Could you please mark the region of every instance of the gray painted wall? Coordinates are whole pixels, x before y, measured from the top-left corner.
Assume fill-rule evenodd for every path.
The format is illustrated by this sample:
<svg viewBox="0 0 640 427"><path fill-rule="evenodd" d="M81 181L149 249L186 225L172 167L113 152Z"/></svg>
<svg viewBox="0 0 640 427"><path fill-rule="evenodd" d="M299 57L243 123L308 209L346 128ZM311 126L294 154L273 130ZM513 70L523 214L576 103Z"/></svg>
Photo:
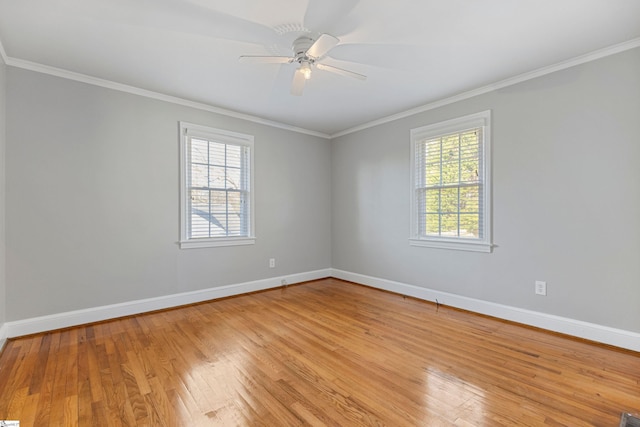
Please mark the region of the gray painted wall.
<svg viewBox="0 0 640 427"><path fill-rule="evenodd" d="M640 331L640 167L640 49L636 49L329 141L233 118L10 67L0 67L0 107L6 103L6 200L6 253L6 285L0 277L0 297L6 286L6 304L0 302L0 323L45 315L333 267L342 270L632 331ZM409 129L488 109L493 111L493 208L494 252L489 254L409 247ZM255 135L257 245L242 247L178 250L178 124L181 120ZM534 280L548 281L548 297L534 296ZM277 269L267 268L270 257L277 258Z"/></svg>
<svg viewBox="0 0 640 427"><path fill-rule="evenodd" d="M6 319L6 284L5 251L5 158L6 136L6 66L0 57L0 330L3 326ZM0 334L0 349L1 347L2 334Z"/></svg>
<svg viewBox="0 0 640 427"><path fill-rule="evenodd" d="M327 140L116 91L15 68L7 67L7 163L6 172L7 322L81 309L328 268L331 262L330 247L331 200L330 193L330 144ZM180 250L177 245L179 225L178 121L184 121L255 135L255 164L256 244L250 246ZM268 259L276 258L276 269L268 269Z"/></svg>
<svg viewBox="0 0 640 427"><path fill-rule="evenodd" d="M640 149L640 49L634 49L499 90L335 139L332 144L332 266L336 269L428 288L473 298L633 331L640 332ZM493 240L496 246L491 254L425 248L409 246L409 129L488 109L492 110L493 152ZM534 280L547 280L548 295L544 297L534 295Z"/></svg>

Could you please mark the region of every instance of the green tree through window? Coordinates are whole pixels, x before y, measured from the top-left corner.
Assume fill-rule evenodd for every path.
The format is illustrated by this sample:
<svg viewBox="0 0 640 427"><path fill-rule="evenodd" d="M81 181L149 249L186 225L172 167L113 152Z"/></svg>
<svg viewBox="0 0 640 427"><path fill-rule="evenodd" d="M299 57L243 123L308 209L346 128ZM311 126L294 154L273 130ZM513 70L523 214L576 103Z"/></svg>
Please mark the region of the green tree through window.
<svg viewBox="0 0 640 427"><path fill-rule="evenodd" d="M411 130L412 171L411 228L410 244L417 246L421 246L491 252L490 185L490 110Z"/></svg>
<svg viewBox="0 0 640 427"><path fill-rule="evenodd" d="M480 238L480 213L479 208L481 189L481 183L479 179L481 165L480 158L482 139L482 128L471 130L422 141L419 148L424 166L421 171L424 175L422 179L426 186L422 187L420 221L421 234L441 236Z"/></svg>

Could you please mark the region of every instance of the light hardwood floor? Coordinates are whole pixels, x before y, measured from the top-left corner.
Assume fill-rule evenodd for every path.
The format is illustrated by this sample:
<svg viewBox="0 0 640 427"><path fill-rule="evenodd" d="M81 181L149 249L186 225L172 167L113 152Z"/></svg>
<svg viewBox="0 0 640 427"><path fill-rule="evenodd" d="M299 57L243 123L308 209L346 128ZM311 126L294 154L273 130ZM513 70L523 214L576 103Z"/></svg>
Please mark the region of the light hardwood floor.
<svg viewBox="0 0 640 427"><path fill-rule="evenodd" d="M326 279L298 285L12 340L8 343L0 359L0 419L19 419L23 426L299 426L380 426L540 426L618 426L621 411L640 412L640 354L590 343L333 279Z"/></svg>

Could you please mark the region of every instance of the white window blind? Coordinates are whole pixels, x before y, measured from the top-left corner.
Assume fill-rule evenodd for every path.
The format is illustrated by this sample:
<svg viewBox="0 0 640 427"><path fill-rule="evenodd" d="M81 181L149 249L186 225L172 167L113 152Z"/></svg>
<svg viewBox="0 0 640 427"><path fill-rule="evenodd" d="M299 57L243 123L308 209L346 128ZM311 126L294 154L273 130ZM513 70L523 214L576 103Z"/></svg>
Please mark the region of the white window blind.
<svg viewBox="0 0 640 427"><path fill-rule="evenodd" d="M254 243L253 232L252 154L253 136L245 135L181 122L181 164L182 168L181 227L181 247L194 247L223 246Z"/></svg>
<svg viewBox="0 0 640 427"><path fill-rule="evenodd" d="M490 251L491 247L490 235L489 198L490 193L488 168L489 136L489 111L474 115L412 130L412 230L411 243L415 245L467 250Z"/></svg>

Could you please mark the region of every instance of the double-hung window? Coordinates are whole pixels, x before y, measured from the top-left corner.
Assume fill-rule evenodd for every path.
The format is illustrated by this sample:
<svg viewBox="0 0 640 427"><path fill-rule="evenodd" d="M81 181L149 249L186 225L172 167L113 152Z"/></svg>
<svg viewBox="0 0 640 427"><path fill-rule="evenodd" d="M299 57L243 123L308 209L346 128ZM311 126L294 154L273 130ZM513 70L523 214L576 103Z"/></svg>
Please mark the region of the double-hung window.
<svg viewBox="0 0 640 427"><path fill-rule="evenodd" d="M411 130L411 173L412 177L411 196L411 234L410 241L411 245L451 249L491 252L490 147L490 110L475 114Z"/></svg>
<svg viewBox="0 0 640 427"><path fill-rule="evenodd" d="M253 136L181 122L180 127L181 207L181 225L180 248L241 245L255 243L253 220Z"/></svg>

